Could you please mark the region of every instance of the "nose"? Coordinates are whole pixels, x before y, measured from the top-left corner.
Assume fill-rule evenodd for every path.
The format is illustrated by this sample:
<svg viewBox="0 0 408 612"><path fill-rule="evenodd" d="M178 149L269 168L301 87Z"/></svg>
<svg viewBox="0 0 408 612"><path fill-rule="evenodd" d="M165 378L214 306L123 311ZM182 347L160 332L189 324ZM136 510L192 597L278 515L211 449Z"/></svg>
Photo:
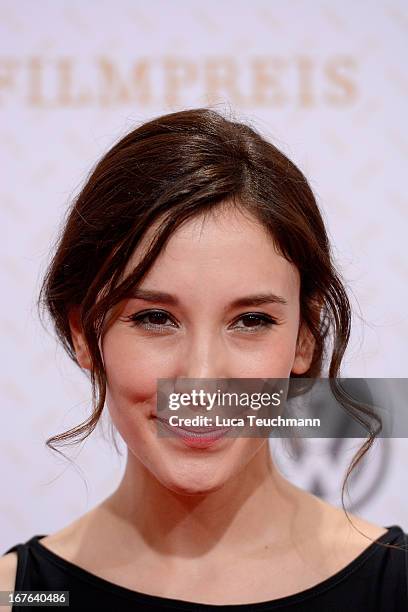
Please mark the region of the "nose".
<svg viewBox="0 0 408 612"><path fill-rule="evenodd" d="M226 391L228 387L227 379L231 374L229 370L227 349L221 338L215 334L202 331L191 339L186 348L180 357L180 364L175 383L175 391L178 393L190 393L193 388L198 388L203 389L207 392L214 393L218 391Z"/></svg>

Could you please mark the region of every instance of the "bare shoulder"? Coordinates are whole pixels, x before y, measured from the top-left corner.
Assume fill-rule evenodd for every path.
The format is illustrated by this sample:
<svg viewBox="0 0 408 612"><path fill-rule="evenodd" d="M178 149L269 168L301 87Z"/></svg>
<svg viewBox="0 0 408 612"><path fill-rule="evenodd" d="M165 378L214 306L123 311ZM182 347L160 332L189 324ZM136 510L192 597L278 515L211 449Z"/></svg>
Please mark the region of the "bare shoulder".
<svg viewBox="0 0 408 612"><path fill-rule="evenodd" d="M17 553L14 551L0 557L0 591L7 590L14 590L16 576L17 564Z"/></svg>
<svg viewBox="0 0 408 612"><path fill-rule="evenodd" d="M16 576L17 566L17 561L18 557L16 552L10 552L0 557L0 591L13 591L15 587ZM11 612L11 606L6 606L4 609L5 612Z"/></svg>
<svg viewBox="0 0 408 612"><path fill-rule="evenodd" d="M319 500L322 510L322 518L321 522L331 547L339 550L343 550L345 555L350 559L356 557L372 544L376 540L386 533L387 529L383 526L367 520L362 517L350 512L346 513L343 509L332 505L322 500Z"/></svg>
<svg viewBox="0 0 408 612"><path fill-rule="evenodd" d="M44 537L40 541L41 545L68 561L72 562L76 562L81 559L85 549L89 548L91 550L93 546L86 547L86 543L90 540L94 543L98 541L99 534L102 533L105 526L105 514L102 504L90 510L61 529Z"/></svg>
<svg viewBox="0 0 408 612"><path fill-rule="evenodd" d="M96 510L97 509L93 509L68 525L62 529L41 539L41 544L68 560L74 558L81 536L87 522L91 521ZM13 551L0 557L0 591L10 591L15 589L18 558L17 552ZM4 612L10 612L11 607L4 607Z"/></svg>
<svg viewBox="0 0 408 612"><path fill-rule="evenodd" d="M74 521L67 526L52 534L41 538L41 544L52 551L67 559L74 556L74 552L76 549L86 522L92 518L92 513L96 510L92 510ZM5 590L14 590L16 577L18 557L17 552L13 551L0 557L0 591Z"/></svg>
<svg viewBox="0 0 408 612"><path fill-rule="evenodd" d="M78 549L84 522L84 517L80 517L68 525L59 530L44 537L40 541L41 545L65 559L69 561L74 560L76 551Z"/></svg>
<svg viewBox="0 0 408 612"><path fill-rule="evenodd" d="M387 529L383 526L367 520L362 517L350 512L346 513L343 509L332 506L331 510L334 516L333 525L335 527L340 538L344 537L350 540L356 539L358 541L369 543L369 540L375 540L387 532Z"/></svg>

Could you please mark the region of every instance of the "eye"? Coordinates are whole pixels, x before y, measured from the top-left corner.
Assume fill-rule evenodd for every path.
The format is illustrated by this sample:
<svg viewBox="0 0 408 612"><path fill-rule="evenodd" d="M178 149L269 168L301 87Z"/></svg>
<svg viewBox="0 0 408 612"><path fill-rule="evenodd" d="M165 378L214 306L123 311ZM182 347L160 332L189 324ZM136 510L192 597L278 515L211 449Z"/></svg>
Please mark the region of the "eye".
<svg viewBox="0 0 408 612"><path fill-rule="evenodd" d="M133 325L147 330L160 331L168 329L170 327L175 327L174 322L170 326L164 324L166 320L170 320L169 314L164 311L160 310L150 310L139 313L133 314L124 319L128 321L131 321Z"/></svg>
<svg viewBox="0 0 408 612"><path fill-rule="evenodd" d="M264 313L248 313L241 316L237 321L242 321L248 324L243 326L236 326L237 329L244 330L245 333L254 333L261 330L268 328L274 325L279 325L279 322L274 318Z"/></svg>
<svg viewBox="0 0 408 612"><path fill-rule="evenodd" d="M135 326L150 331L160 332L168 330L170 328L176 328L177 326L174 321L166 311L160 310L150 310L130 315L124 318L125 321L130 321ZM244 331L244 333L255 333L269 328L274 325L279 325L279 322L274 318L264 313L246 313L236 320L246 323L242 326L235 325L234 328ZM173 321L169 324L166 324L166 321Z"/></svg>

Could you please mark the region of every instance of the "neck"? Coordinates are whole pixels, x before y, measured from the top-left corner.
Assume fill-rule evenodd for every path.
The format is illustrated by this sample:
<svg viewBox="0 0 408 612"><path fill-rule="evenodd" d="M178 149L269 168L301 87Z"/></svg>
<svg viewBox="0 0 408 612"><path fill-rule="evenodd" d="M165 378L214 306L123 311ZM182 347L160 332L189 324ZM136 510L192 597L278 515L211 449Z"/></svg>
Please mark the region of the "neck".
<svg viewBox="0 0 408 612"><path fill-rule="evenodd" d="M243 470L228 481L218 490L198 495L184 495L174 492L164 485L129 451L124 475L117 489L105 502L105 507L123 534L128 534L122 539L137 545L137 550L169 560L199 558L203 560L227 559L239 554L240 558L257 555L269 547L284 550L293 539L301 536L311 515L315 513L317 499L291 484L279 473L273 464L267 440Z"/></svg>

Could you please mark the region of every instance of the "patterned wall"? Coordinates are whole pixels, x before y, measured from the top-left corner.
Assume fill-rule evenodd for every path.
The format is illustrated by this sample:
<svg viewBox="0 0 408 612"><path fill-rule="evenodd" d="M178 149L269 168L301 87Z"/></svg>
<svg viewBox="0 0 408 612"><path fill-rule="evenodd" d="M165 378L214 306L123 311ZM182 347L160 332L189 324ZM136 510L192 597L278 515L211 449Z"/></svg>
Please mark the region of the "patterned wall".
<svg viewBox="0 0 408 612"><path fill-rule="evenodd" d="M2 339L2 426L0 430L3 491L0 501L0 545L3 549L34 534L51 533L91 507L115 488L123 468L123 457L117 456L98 430L80 452L73 452L74 466L54 456L44 447L45 438L84 419L91 403L88 380L72 365L37 319L35 298L62 215L96 160L122 135L144 119L182 108L211 104L253 124L282 149L305 171L324 211L338 264L348 282L356 317L345 373L351 376L396 377L406 376L408 258L405 249L408 224L408 198L404 182L408 155L408 123L405 118L408 96L407 50L408 32L408 5L402 0L382 2L339 0L272 2L265 0L208 0L204 3L126 0L38 2L2 0L0 4L0 104L2 255L1 335ZM379 442L366 465L368 492L356 487L354 504L366 518L387 525L398 523L407 527L408 493L403 481L408 452L407 439ZM284 468L293 479L329 498L340 485L346 452L334 456L328 446L286 461Z"/></svg>

